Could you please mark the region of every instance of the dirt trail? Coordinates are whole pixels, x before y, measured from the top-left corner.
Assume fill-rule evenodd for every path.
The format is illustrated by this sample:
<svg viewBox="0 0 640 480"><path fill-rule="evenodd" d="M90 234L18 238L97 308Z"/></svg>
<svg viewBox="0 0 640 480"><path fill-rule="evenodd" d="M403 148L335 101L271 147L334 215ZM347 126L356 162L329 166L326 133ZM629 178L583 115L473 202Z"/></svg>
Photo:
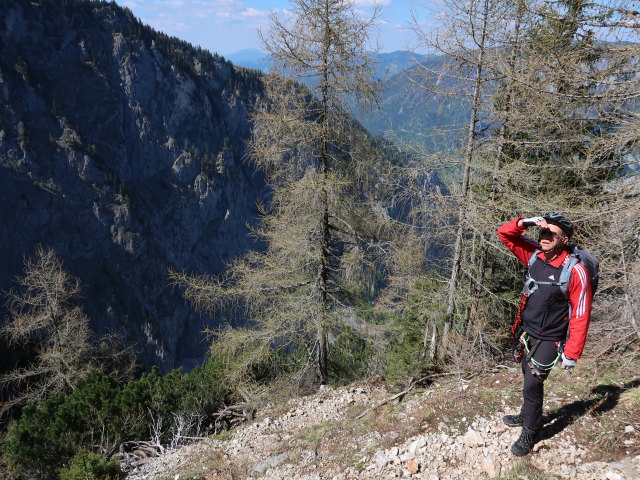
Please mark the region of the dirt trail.
<svg viewBox="0 0 640 480"><path fill-rule="evenodd" d="M438 480L452 480L494 478L563 478L575 480L640 480L640 425L617 422L617 439L624 450L618 452L617 461L608 463L592 461L602 456L603 443L594 433L594 410L602 407L609 397L595 394L579 397L563 389L548 396L545 409L552 414L533 453L523 459L516 458L509 451L510 445L517 439L520 429L507 427L500 422L503 414L516 412L519 399L517 371L507 368L500 373L466 381L459 379L444 380L424 390L408 394L402 403L392 402L379 405L393 395L380 385L364 384L341 389L326 389L308 397L293 399L283 406L265 408L254 423L242 426L223 439L212 438L167 454L150 462L128 476L128 480L204 479L331 480L407 478ZM561 377L555 388L573 382L571 377Z"/></svg>

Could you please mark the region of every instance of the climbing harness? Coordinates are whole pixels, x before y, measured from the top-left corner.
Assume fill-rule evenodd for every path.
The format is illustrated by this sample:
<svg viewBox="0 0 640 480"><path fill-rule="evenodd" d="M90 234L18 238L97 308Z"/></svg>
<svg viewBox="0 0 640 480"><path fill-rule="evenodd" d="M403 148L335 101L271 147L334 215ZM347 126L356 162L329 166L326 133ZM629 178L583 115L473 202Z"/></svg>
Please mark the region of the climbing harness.
<svg viewBox="0 0 640 480"><path fill-rule="evenodd" d="M522 332L517 342L522 345L519 362L524 354L528 366L533 376L544 379L552 368L561 357L563 347L562 342L555 342L557 353L556 357L551 362L547 364L540 363L533 358L536 350L543 340L541 339L534 339L526 332Z"/></svg>

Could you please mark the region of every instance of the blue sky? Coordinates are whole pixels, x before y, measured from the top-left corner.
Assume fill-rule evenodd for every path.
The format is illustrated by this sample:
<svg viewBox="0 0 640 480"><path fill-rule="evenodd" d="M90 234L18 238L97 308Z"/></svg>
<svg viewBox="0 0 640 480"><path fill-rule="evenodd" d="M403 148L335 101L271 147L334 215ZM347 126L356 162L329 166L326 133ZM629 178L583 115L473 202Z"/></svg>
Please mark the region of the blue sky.
<svg viewBox="0 0 640 480"><path fill-rule="evenodd" d="M291 6L287 0L115 0L119 5L128 7L142 21L158 30L223 55L228 55L247 48L262 48L256 32L258 26L267 24L267 16L270 9L283 11ZM377 30L383 52L408 49L412 44L413 35L409 28L412 10L418 15L420 20L426 20L428 13L424 6L437 3L432 0L355 0L358 9L365 14L377 3L381 8L381 14L377 23Z"/></svg>

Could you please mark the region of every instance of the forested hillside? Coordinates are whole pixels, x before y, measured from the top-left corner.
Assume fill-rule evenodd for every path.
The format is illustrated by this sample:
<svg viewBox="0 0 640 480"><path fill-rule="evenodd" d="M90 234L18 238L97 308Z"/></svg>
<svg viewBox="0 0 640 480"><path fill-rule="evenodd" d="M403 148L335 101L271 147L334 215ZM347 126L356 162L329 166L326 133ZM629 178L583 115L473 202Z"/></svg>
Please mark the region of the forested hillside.
<svg viewBox="0 0 640 480"><path fill-rule="evenodd" d="M428 153L458 149L462 140L465 121L469 116L469 106L465 96L466 85L453 75L439 78L438 72L444 72L450 59L443 55L411 55L407 52L403 52L404 62L392 57L380 56L381 67L389 63L393 68L387 68L381 82L381 101L379 107L362 116L362 122L370 132L390 138L409 149L415 149ZM448 95L446 91L458 91L459 95ZM422 90L418 85L429 86L429 91Z"/></svg>
<svg viewBox="0 0 640 480"><path fill-rule="evenodd" d="M426 95L415 83L437 85L437 72L443 70L446 57L439 55L428 55L405 51L398 51L390 53L377 53L372 56L375 66L372 72L373 79L379 82L380 94L379 103L372 109L365 111L359 111L356 105L352 105L352 112L372 134L386 137L400 144L404 144L405 149L413 148L431 152L457 148L461 140L461 128L468 113L468 105L464 98L444 95L436 89ZM236 64L265 72L269 70L270 61L267 54L258 50L246 50L235 53L228 58ZM457 78L447 78L447 83L452 90L457 82ZM424 78L423 72L427 68L435 73L430 79Z"/></svg>

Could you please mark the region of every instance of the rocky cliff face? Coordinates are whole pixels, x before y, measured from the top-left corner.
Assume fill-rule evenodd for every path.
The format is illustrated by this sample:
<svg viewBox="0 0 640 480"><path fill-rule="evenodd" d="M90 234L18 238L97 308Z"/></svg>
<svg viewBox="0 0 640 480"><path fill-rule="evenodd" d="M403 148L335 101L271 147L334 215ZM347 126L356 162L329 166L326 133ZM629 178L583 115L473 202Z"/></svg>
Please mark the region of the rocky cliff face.
<svg viewBox="0 0 640 480"><path fill-rule="evenodd" d="M263 179L244 160L244 143L249 134L248 108L262 92L259 77L237 69L225 60L144 27L128 11L108 3L75 0L0 0L0 267L0 288L6 291L22 269L24 256L30 256L37 244L52 247L60 255L67 270L80 278L85 288L85 307L98 334L107 331L123 332L135 345L144 366L156 364L165 370L201 357L207 347L200 332L211 320L192 310L168 283L167 268L203 273L219 273L227 260L253 246L247 227L257 217L256 200L267 195Z"/></svg>

